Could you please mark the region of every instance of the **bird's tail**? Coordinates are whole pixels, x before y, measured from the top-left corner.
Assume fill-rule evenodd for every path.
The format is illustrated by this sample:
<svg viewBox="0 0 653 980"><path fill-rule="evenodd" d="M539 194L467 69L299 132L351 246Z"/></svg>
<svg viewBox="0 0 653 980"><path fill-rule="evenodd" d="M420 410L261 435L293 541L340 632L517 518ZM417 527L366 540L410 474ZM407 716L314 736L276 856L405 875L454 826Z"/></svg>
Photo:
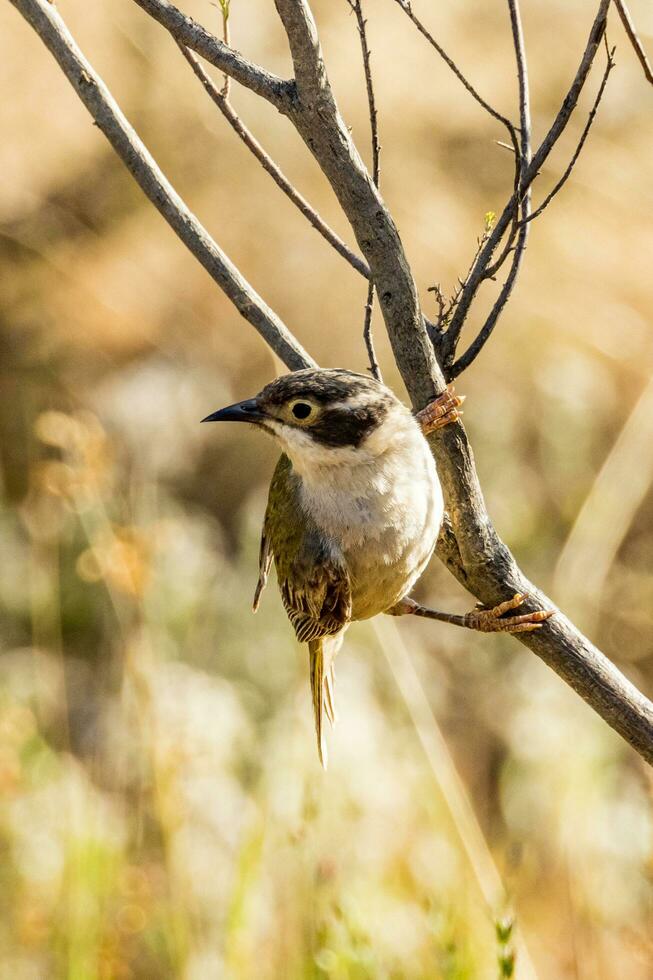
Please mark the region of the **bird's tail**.
<svg viewBox="0 0 653 980"><path fill-rule="evenodd" d="M335 636L323 637L309 641L309 664L312 700L319 758L324 769L326 769L328 760L326 738L324 727L324 715L328 718L333 727L337 718L335 708L335 679L334 660L342 642L342 635Z"/></svg>

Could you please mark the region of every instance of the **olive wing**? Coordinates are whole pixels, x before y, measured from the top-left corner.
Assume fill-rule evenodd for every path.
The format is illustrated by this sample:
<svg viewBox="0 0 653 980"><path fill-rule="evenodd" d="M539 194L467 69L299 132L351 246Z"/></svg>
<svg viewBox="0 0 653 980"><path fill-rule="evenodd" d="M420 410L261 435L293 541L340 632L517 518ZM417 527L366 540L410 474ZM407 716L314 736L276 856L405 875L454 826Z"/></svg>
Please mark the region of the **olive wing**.
<svg viewBox="0 0 653 980"><path fill-rule="evenodd" d="M279 586L284 606L300 643L340 632L351 620L351 590L348 572L344 562L337 557L322 533L302 510L299 498L298 480L287 457L283 455L277 465L271 484L261 541L259 578L255 596L255 608L266 583L272 558L275 559Z"/></svg>

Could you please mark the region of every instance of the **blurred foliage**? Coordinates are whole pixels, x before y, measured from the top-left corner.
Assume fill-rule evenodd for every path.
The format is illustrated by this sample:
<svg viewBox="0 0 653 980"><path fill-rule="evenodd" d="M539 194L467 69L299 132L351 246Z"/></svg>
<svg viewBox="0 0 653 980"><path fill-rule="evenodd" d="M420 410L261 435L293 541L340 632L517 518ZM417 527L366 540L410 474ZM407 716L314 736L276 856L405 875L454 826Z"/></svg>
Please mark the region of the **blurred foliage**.
<svg viewBox="0 0 653 980"><path fill-rule="evenodd" d="M400 980L524 977L558 978L645 980L653 970L651 781L631 751L537 660L509 640L461 634L444 626L401 622L421 696L431 708L420 720L396 684L394 643L366 623L351 629L339 665L340 716L327 775L316 764L304 650L295 645L272 584L256 618L250 612L259 531L275 450L253 432L200 429L197 420L221 405L253 392L281 368L140 195L35 37L7 3L0 10L0 117L0 265L0 978L116 978ZM651 275L653 190L650 179L651 94L615 21L617 62L595 129L569 184L533 229L524 275L492 344L459 384L469 395L466 416L490 510L524 567L646 692L653 692L653 507ZM61 12L172 180L245 273L322 364L365 369L361 329L366 286L293 211L215 113L167 36L129 2L60 1ZM502 136L388 2L367 10L381 124L383 182L430 312L434 281L450 293L511 187L509 155L492 141ZM506 9L474 0L432 8L416 2L436 33L498 109L517 112ZM536 137L543 133L574 71L591 13L581 0L524 5ZM328 187L284 120L234 86L233 101L266 146L339 233L348 234ZM325 51L346 117L365 151L367 121L356 31L347 5L321 0L316 6ZM289 56L270 3L233 1L229 18L233 44L273 70L287 75ZM419 591L438 608L465 609L471 601L435 562ZM481 843L467 847L450 786L454 761L482 828ZM581 110L536 193L548 190L567 160L584 121ZM480 867L493 859L503 878L509 909L483 891ZM206 0L188 0L183 7L218 32L221 12ZM387 381L400 384L379 324L376 342ZM640 3L634 11L649 45L653 19ZM440 729L446 738L439 754L427 751Z"/></svg>

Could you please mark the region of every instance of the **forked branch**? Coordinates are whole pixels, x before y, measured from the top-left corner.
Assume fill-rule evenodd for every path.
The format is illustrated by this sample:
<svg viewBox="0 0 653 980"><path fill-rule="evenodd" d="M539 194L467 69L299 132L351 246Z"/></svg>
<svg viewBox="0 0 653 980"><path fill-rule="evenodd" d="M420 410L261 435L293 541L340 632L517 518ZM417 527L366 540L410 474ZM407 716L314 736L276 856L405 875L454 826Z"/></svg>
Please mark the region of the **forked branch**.
<svg viewBox="0 0 653 980"><path fill-rule="evenodd" d="M520 120L519 147L519 165L517 169L517 188L513 195L513 232L516 231L516 241L513 248L514 233L511 233L507 247L492 269L485 272L485 279L494 276L499 270L511 249L513 254L507 278L490 313L474 341L462 357L447 369L447 380L453 380L476 358L489 338L510 297L522 264L527 241L531 198L531 183L526 183L525 179L531 159L531 125L528 74L525 47L518 0L508 0L512 36L517 68ZM452 331L451 338L447 337L453 345L451 351L455 352L456 342Z"/></svg>
<svg viewBox="0 0 653 980"><path fill-rule="evenodd" d="M186 246L237 308L241 314L261 335L278 356L294 370L316 364L282 322L246 280L178 195L125 117L104 83L79 49L56 8L46 0L10 0L36 31L50 51L98 126L148 198Z"/></svg>
<svg viewBox="0 0 653 980"><path fill-rule="evenodd" d="M568 124L589 75L596 53L604 35L610 0L601 0L575 77L548 132L520 177L519 190L512 195L498 219L492 233L478 258L476 265L463 290L446 335L443 339L442 356L450 377L456 377L466 365L461 361L453 365L453 360L462 329L480 285L487 277L494 254L514 220L515 210L520 198L528 191ZM481 332L487 331L487 321ZM503 286L511 290L512 284ZM470 352L465 358L472 357Z"/></svg>
<svg viewBox="0 0 653 980"><path fill-rule="evenodd" d="M518 158L518 142L515 127L508 118L493 108L478 92L475 87L471 84L457 64L449 55L414 12L410 0L395 0L419 32L423 36L476 102L493 118L501 123L507 130L515 153Z"/></svg>
<svg viewBox="0 0 653 980"><path fill-rule="evenodd" d="M358 272L368 280L370 276L370 270L364 261L349 248L329 226L295 187L246 126L233 108L228 98L228 86L225 80L226 91L218 88L197 58L185 45L179 43L179 48L209 96L232 128L250 151L283 192L325 240Z"/></svg>
<svg viewBox="0 0 653 980"><path fill-rule="evenodd" d="M144 11L166 28L177 41L194 51L211 64L282 111L291 96L291 85L262 67L251 62L184 13L167 0L134 0Z"/></svg>

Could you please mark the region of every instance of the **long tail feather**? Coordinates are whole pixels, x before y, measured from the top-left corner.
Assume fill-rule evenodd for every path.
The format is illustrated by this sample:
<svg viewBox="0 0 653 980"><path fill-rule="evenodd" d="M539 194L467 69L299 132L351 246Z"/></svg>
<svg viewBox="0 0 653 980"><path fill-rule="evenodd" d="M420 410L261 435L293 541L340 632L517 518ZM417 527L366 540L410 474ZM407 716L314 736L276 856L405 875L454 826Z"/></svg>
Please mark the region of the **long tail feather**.
<svg viewBox="0 0 653 980"><path fill-rule="evenodd" d="M311 688L318 752L322 767L326 770L328 760L323 721L325 705L324 688L324 659L323 638L309 641L309 663Z"/></svg>
<svg viewBox="0 0 653 980"><path fill-rule="evenodd" d="M332 728L336 726L337 716L335 705L335 672L333 662L325 669L324 678L324 708Z"/></svg>

